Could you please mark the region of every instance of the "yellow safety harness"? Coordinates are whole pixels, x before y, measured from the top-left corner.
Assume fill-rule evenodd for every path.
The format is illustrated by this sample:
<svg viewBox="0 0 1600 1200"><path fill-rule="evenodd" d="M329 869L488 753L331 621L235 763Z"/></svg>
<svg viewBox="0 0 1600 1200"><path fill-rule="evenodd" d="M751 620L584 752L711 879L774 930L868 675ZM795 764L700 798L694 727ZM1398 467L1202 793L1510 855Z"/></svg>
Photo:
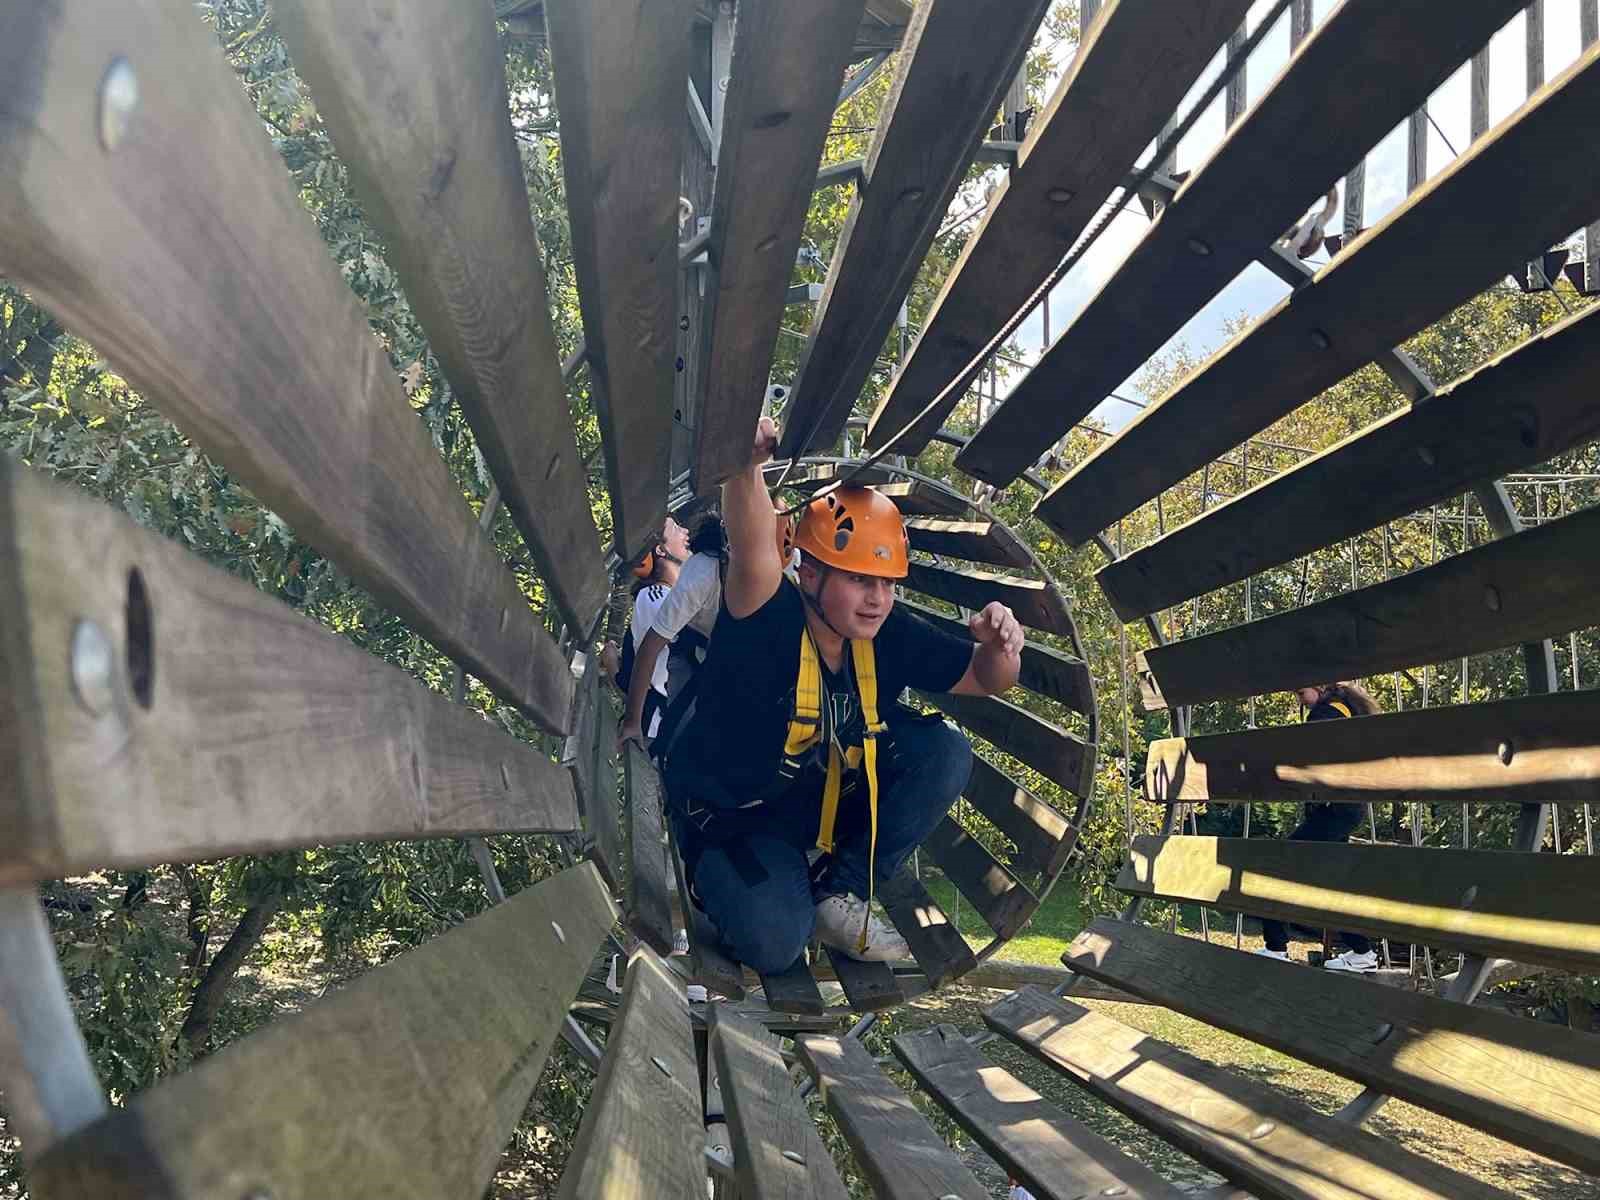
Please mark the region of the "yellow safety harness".
<svg viewBox="0 0 1600 1200"><path fill-rule="evenodd" d="M846 765L853 770L864 765L868 788L870 827L867 903L873 899L878 815L877 736L888 728L879 720L874 651L871 639L847 641L865 725L862 747L841 747L832 724L831 706L825 693L819 652L808 628L802 626L799 661L793 714L788 725L784 754L792 762L826 738L828 754L821 816L815 845L830 854L834 848L834 830L841 791L842 768ZM865 949L867 925L864 921L858 948Z"/></svg>
<svg viewBox="0 0 1600 1200"><path fill-rule="evenodd" d="M1344 703L1338 700L1327 700L1328 705L1338 710L1344 718L1349 718L1353 716L1352 710ZM1309 718L1309 708L1303 718L1303 721Z"/></svg>

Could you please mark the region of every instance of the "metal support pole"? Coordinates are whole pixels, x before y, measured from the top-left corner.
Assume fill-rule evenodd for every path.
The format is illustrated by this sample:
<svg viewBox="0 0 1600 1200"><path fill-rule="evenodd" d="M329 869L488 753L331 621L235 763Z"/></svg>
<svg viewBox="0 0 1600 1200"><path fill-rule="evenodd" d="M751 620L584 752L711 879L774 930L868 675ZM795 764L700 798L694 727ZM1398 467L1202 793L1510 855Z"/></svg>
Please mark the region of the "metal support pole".
<svg viewBox="0 0 1600 1200"><path fill-rule="evenodd" d="M1243 116L1247 103L1247 64L1239 64L1226 85L1225 98L1225 127L1230 128ZM1248 32L1244 23L1228 38L1226 51L1228 63L1230 67L1243 51Z"/></svg>
<svg viewBox="0 0 1600 1200"><path fill-rule="evenodd" d="M1589 295L1600 294L1600 219L1587 226L1584 232L1584 293ZM1582 47L1586 49L1600 39L1600 0L1580 0L1580 39Z"/></svg>
<svg viewBox="0 0 1600 1200"><path fill-rule="evenodd" d="M49 1147L100 1118L106 1111L105 1099L71 1008L66 987L36 888L0 889L0 1088L11 1133L20 1139L25 1162L36 1162Z"/></svg>
<svg viewBox="0 0 1600 1200"><path fill-rule="evenodd" d="M1242 949L1243 916L1242 912L1235 914L1235 946L1236 950ZM1247 801L1245 805L1242 834L1242 838L1247 840L1250 836L1251 816L1253 806Z"/></svg>

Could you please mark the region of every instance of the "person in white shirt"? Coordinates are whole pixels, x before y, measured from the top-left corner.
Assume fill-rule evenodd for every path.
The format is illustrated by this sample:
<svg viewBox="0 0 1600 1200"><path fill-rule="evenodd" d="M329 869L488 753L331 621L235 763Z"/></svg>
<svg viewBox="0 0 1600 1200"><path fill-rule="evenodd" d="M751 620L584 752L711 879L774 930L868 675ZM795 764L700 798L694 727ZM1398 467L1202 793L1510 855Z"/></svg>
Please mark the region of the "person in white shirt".
<svg viewBox="0 0 1600 1200"><path fill-rule="evenodd" d="M629 686L630 705L634 694L638 692L641 725L646 718L645 705L650 700L648 718L652 737L659 724L662 710L668 699L668 663L663 656L646 663L643 657L641 640L656 620L658 612L677 582L684 562L689 555L689 541L687 529L668 517L658 543L633 570L634 576L642 581L635 595L633 615L628 636L633 640L634 660Z"/></svg>

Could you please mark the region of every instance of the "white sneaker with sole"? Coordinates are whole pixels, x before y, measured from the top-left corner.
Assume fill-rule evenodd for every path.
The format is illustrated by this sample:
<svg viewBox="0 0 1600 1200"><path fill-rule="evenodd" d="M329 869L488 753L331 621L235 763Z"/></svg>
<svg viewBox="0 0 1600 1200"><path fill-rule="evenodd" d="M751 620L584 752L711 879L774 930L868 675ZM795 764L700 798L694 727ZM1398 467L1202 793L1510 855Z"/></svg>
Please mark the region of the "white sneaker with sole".
<svg viewBox="0 0 1600 1200"><path fill-rule="evenodd" d="M894 928L869 913L868 902L852 894L827 896L816 904L816 935L823 944L859 961L893 961L908 960L912 957L908 945ZM866 949L860 949L862 926L866 926Z"/></svg>
<svg viewBox="0 0 1600 1200"><path fill-rule="evenodd" d="M1352 951L1346 951L1323 962L1324 969L1354 973L1363 973L1375 970L1378 965L1377 953L1369 951L1363 954L1358 954Z"/></svg>
<svg viewBox="0 0 1600 1200"><path fill-rule="evenodd" d="M1278 951L1263 947L1256 949L1252 952L1256 955L1273 958L1283 961L1292 961L1287 951Z"/></svg>

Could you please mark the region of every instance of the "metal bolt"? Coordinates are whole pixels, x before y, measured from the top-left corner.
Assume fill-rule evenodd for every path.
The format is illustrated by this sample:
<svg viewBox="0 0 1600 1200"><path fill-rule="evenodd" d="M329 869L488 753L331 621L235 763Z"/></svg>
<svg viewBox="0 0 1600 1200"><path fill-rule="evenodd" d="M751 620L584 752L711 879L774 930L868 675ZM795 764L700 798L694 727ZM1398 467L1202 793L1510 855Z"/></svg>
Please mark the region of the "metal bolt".
<svg viewBox="0 0 1600 1200"><path fill-rule="evenodd" d="M1500 612L1502 605L1501 597L1497 588L1491 585L1484 588L1484 603L1491 612Z"/></svg>
<svg viewBox="0 0 1600 1200"><path fill-rule="evenodd" d="M1197 256L1208 257L1212 255L1212 248L1208 243L1196 237L1192 237L1187 240L1187 246L1189 250Z"/></svg>
<svg viewBox="0 0 1600 1200"><path fill-rule="evenodd" d="M1055 204L1065 204L1071 202L1075 197L1075 191L1062 187L1053 187L1046 192L1046 199Z"/></svg>
<svg viewBox="0 0 1600 1200"><path fill-rule="evenodd" d="M114 700L115 654L109 638L100 625L89 619L80 619L73 629L70 648L70 667L74 689L80 701L92 716L101 716L112 707Z"/></svg>
<svg viewBox="0 0 1600 1200"><path fill-rule="evenodd" d="M504 788L508 790L511 788L511 780L508 765L502 762L500 765L500 772Z"/></svg>
<svg viewBox="0 0 1600 1200"><path fill-rule="evenodd" d="M1461 899L1460 905L1464 908L1470 907L1475 901L1478 895L1478 887L1472 884L1464 893Z"/></svg>
<svg viewBox="0 0 1600 1200"><path fill-rule="evenodd" d="M1374 1032L1373 1041L1374 1044L1379 1044L1394 1032L1394 1024L1387 1022L1380 1023Z"/></svg>
<svg viewBox="0 0 1600 1200"><path fill-rule="evenodd" d="M797 1164L804 1165L804 1159L802 1155L793 1150L784 1150L781 1155L786 1159Z"/></svg>
<svg viewBox="0 0 1600 1200"><path fill-rule="evenodd" d="M127 59L120 56L112 60L102 78L99 90L98 123L99 140L107 152L115 151L124 138L139 100L137 76Z"/></svg>
<svg viewBox="0 0 1600 1200"><path fill-rule="evenodd" d="M1500 762L1504 765L1510 765L1514 755L1514 745L1509 741L1501 741L1497 748L1497 756Z"/></svg>
<svg viewBox="0 0 1600 1200"><path fill-rule="evenodd" d="M1126 1195L1128 1191L1126 1186L1120 1184L1116 1184L1106 1188L1100 1193L1104 1196L1112 1197Z"/></svg>
<svg viewBox="0 0 1600 1200"><path fill-rule="evenodd" d="M1433 450L1426 446L1418 447L1418 456L1424 466L1433 467L1436 463L1436 456Z"/></svg>
<svg viewBox="0 0 1600 1200"><path fill-rule="evenodd" d="M1275 1122L1264 1120L1258 1124L1249 1132L1247 1136L1249 1140L1258 1140L1267 1136L1276 1130Z"/></svg>
<svg viewBox="0 0 1600 1200"><path fill-rule="evenodd" d="M566 936L561 926L556 922L553 919L550 924L558 940L564 945L566 941Z"/></svg>
<svg viewBox="0 0 1600 1200"><path fill-rule="evenodd" d="M652 1056L651 1060L656 1067L668 1078L672 1078L672 1072L668 1065L658 1056Z"/></svg>
<svg viewBox="0 0 1600 1200"><path fill-rule="evenodd" d="M1326 332L1320 329L1313 329L1310 333L1309 337L1312 344L1317 350L1326 350L1330 348L1331 342Z"/></svg>

